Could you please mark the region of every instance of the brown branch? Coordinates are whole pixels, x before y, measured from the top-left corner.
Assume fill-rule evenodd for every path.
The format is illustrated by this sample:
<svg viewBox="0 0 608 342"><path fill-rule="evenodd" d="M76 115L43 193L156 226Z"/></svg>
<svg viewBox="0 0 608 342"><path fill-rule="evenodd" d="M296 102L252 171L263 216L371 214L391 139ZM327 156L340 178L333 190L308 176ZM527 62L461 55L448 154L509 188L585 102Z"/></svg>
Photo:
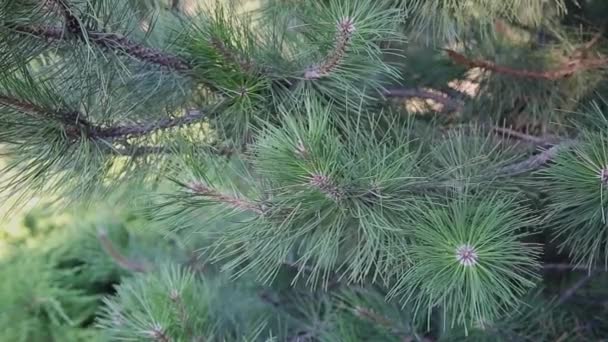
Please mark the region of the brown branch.
<svg viewBox="0 0 608 342"><path fill-rule="evenodd" d="M135 42L124 36L116 33L110 33L90 30L83 34L78 34L77 36L93 43L102 48L121 52L140 61L165 67L183 73L189 72L192 68L186 60L158 49L145 46L139 43ZM76 33L70 31L66 31L59 27L47 26L23 26L21 25L12 27L16 32L21 33L28 34L48 40L70 40Z"/></svg>
<svg viewBox="0 0 608 342"><path fill-rule="evenodd" d="M164 154L169 155L178 152L178 151L167 146L157 145L139 145L127 145L123 147L113 147L110 151L118 156L141 157L151 155L160 155ZM196 148L210 153L221 156L229 157L240 152L236 149L228 146L223 146L203 145Z"/></svg>
<svg viewBox="0 0 608 342"><path fill-rule="evenodd" d="M153 339L154 341L163 342L172 342L172 340L167 334L163 328L158 325L155 324L148 332L149 337Z"/></svg>
<svg viewBox="0 0 608 342"><path fill-rule="evenodd" d="M567 301L576 294L576 292L586 285L592 278L595 274L593 272L589 272L589 273L582 277L569 288L565 291L561 295L556 303L556 305L560 305L566 302Z"/></svg>
<svg viewBox="0 0 608 342"><path fill-rule="evenodd" d="M17 32L24 33L51 40L68 40L75 37L91 42L102 48L122 52L127 55L144 62L169 68L179 72L189 72L192 68L186 60L158 49L147 47L139 43L135 42L120 34L91 30L83 26L80 20L74 11L68 0L52 0L65 19L65 30L59 27L45 26L33 26L17 25L12 28Z"/></svg>
<svg viewBox="0 0 608 342"><path fill-rule="evenodd" d="M136 272L145 272L149 269L145 265L139 262L130 260L121 254L114 246L112 242L108 237L106 229L100 229L98 232L98 239L101 245L105 251L113 260L116 264L125 269L129 271Z"/></svg>
<svg viewBox="0 0 608 342"><path fill-rule="evenodd" d="M481 182L486 181L491 181L500 178L514 177L526 173L535 171L545 166L556 157L558 152L575 143L572 141L565 141L545 150L524 160L510 164L500 168L494 172L481 175L477 180ZM411 185L410 189L414 191L425 191L432 189L458 188L464 186L472 180L468 180L454 179L456 180L438 181L431 180L423 183L416 183Z"/></svg>
<svg viewBox="0 0 608 342"><path fill-rule="evenodd" d="M47 110L41 107L37 106L33 104L18 100L18 99L3 95L0 95L0 105L10 108L25 114L33 117L46 119L53 118L56 114L51 113Z"/></svg>
<svg viewBox="0 0 608 342"><path fill-rule="evenodd" d="M119 34L90 30L82 26L79 18L75 15L72 7L67 0L53 0L59 5L66 21L66 28L69 32L94 43L103 48L121 51L130 56L142 61L166 67L176 71L183 72L191 70L191 66L184 60L176 56L167 53L158 49L147 47L135 42L124 36Z"/></svg>
<svg viewBox="0 0 608 342"><path fill-rule="evenodd" d="M129 137L146 135L157 131L177 127L182 127L196 122L205 118L205 114L199 111L192 111L183 116L171 118L164 118L151 122L147 122L130 125L103 127L94 125L87 121L82 113L74 111L70 112L59 112L47 109L41 107L15 98L0 94L0 106L4 106L13 109L29 116L41 119L52 119L65 125L69 133L75 136L79 135L79 130L83 130L88 137L97 139L108 138Z"/></svg>
<svg viewBox="0 0 608 342"><path fill-rule="evenodd" d="M429 90L418 88L390 88L383 91L383 95L387 97L400 98L416 98L427 99L432 100L443 105L444 111L457 111L462 109L463 105L461 102L454 99L448 96L445 96L441 93L437 93Z"/></svg>
<svg viewBox="0 0 608 342"><path fill-rule="evenodd" d="M552 270L575 271L582 271L591 272L589 271L598 272L602 271L604 272L608 272L608 269L600 268L590 268L586 266L582 265L575 265L564 263L548 263L541 266L545 270Z"/></svg>
<svg viewBox="0 0 608 342"><path fill-rule="evenodd" d="M75 111L57 112L59 111L50 110L28 102L8 96L0 94L0 107L4 106L12 109L34 118L46 120L54 120L64 125L68 134L72 137L80 136L82 130L87 134L96 129L83 117L85 116L80 113Z"/></svg>
<svg viewBox="0 0 608 342"><path fill-rule="evenodd" d="M73 9L68 0L49 0L53 3L59 8L60 13L64 16L66 29L70 32L76 34L80 34L84 33L82 29L80 21L77 16L73 13Z"/></svg>
<svg viewBox="0 0 608 342"><path fill-rule="evenodd" d="M498 127L496 126L491 128L493 131L500 134L504 136L508 136L540 146L549 146L555 144L555 139L551 139L542 137L539 137L528 134L511 129L503 127Z"/></svg>
<svg viewBox="0 0 608 342"><path fill-rule="evenodd" d="M205 114L199 111L190 111L187 115L171 118L164 118L151 122L147 122L125 126L116 126L104 128L99 128L92 134L96 137L101 138L113 138L131 136L129 137L146 135L156 131L177 127L182 127L199 121L205 118Z"/></svg>
<svg viewBox="0 0 608 342"><path fill-rule="evenodd" d="M527 159L504 167L498 170L494 176L497 177L510 177L533 171L537 170L544 166L555 158L559 151L569 146L574 142L570 141L566 141L553 146L545 150L538 154L534 155Z"/></svg>
<svg viewBox="0 0 608 342"><path fill-rule="evenodd" d="M462 54L449 49L445 49L448 55L455 63L463 65L470 68L479 68L502 74L518 77L548 80L559 80L570 76L578 72L589 70L599 69L608 67L608 58L580 58L582 57L573 58L554 69L541 71L518 69L506 66L502 66L490 61L470 59Z"/></svg>

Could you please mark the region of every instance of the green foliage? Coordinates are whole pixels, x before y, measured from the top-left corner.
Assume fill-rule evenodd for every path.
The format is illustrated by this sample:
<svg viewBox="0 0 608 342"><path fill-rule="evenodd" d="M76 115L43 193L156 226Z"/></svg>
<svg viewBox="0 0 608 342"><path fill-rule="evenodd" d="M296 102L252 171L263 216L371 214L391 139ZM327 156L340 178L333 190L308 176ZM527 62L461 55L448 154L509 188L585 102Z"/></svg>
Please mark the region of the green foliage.
<svg viewBox="0 0 608 342"><path fill-rule="evenodd" d="M314 341L591 340L607 330L602 306L590 304L605 296L606 281L595 268L608 265L605 187L608 183L605 93L607 43L595 12L603 8L599 1L539 0L386 1L358 0L264 0L254 10L245 2L82 0L0 1L0 147L5 158L0 187L15 204L42 194L59 207L94 206L96 213L42 230L30 215L31 236L6 240L11 247L0 267L3 283L0 287L0 339L77 341L86 339L178 341L198 340ZM103 199L143 212L100 211ZM593 99L596 107L578 114Z"/></svg>
<svg viewBox="0 0 608 342"><path fill-rule="evenodd" d="M608 156L606 152L607 136L603 133L584 132L576 144L559 154L552 166L543 171L540 177L546 182L549 190L547 196L551 202L548 207L547 221L554 225L555 237L577 264L583 264L589 268L599 265L604 266L608 265L606 250L608 242L606 219L608 200L606 196L606 165L608 165Z"/></svg>
<svg viewBox="0 0 608 342"><path fill-rule="evenodd" d="M470 199L463 195L458 195L446 204L435 204L420 207L411 250L412 267L399 271L397 283L389 295L401 297L415 305L416 311L429 312L436 307L441 311L446 325L484 325L513 310L518 304L520 298L539 280L536 272L539 247L522 242L532 224L526 211L521 207L494 194L482 192Z"/></svg>
<svg viewBox="0 0 608 342"><path fill-rule="evenodd" d="M81 328L80 325L92 315L95 308L94 302L95 298L89 295L80 289L72 287L65 281L73 276L73 270L63 270L58 267L56 260L47 257L34 255L30 252L17 255L10 259L3 261L0 265L0 274L3 280L0 285L0 306L3 310L0 314L0 339L7 341L74 341L87 338L94 338L95 334L89 329Z"/></svg>
<svg viewBox="0 0 608 342"><path fill-rule="evenodd" d="M123 340L173 340L184 341L203 338L221 341L250 339L255 336L247 336L257 329L258 321L263 319L263 312L258 307L264 305L259 298L250 294L245 295L248 289L239 287L229 290L220 278L209 281L199 278L189 270L171 266L161 266L153 273L130 279L120 285L114 298L105 300L105 307L98 325L111 334L110 339ZM229 306L220 313L215 311Z"/></svg>

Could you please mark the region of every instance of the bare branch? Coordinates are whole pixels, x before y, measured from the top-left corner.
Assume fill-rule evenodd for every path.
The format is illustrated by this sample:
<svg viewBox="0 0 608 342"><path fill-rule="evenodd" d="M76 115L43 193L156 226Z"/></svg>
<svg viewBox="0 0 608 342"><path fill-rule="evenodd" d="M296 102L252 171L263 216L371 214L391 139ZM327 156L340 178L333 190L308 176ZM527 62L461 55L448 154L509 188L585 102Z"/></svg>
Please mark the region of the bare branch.
<svg viewBox="0 0 608 342"><path fill-rule="evenodd" d="M142 157L150 155L160 155L164 154L169 155L178 152L178 151L167 146L157 145L127 145L123 147L114 147L110 151L120 156L138 157ZM234 154L240 152L236 149L228 146L224 146L202 145L196 149L204 150L212 154L229 157Z"/></svg>
<svg viewBox="0 0 608 342"><path fill-rule="evenodd" d="M502 74L518 77L548 80L557 80L565 78L579 72L590 70L608 68L608 58L599 58L573 57L567 62L554 69L539 71L533 70L517 69L506 66L502 66L490 61L469 59L469 58L455 51L449 49L445 49L451 59L456 63L472 68L479 68Z"/></svg>
<svg viewBox="0 0 608 342"><path fill-rule="evenodd" d="M40 107L40 106L8 96L0 94L0 107L7 107L31 117L39 119L56 121L64 125L68 134L73 137L81 135L81 130L84 130L87 134L96 129L89 123L81 113L75 111L67 112L59 112Z"/></svg>
<svg viewBox="0 0 608 342"><path fill-rule="evenodd" d="M80 20L74 11L68 0L52 0L56 5L65 19L65 30L59 27L45 26L28 26L20 25L13 27L17 32L24 33L51 40L68 40L74 37L89 41L102 48L118 51L141 61L165 67L180 72L186 72L191 70L192 68L186 60L158 49L147 47L139 43L135 42L120 34L91 30L83 26Z"/></svg>
<svg viewBox="0 0 608 342"><path fill-rule="evenodd" d="M542 137L539 137L528 134L511 129L503 127L499 127L495 126L496 127L492 127L492 130L499 134L513 137L517 139L541 146L550 146L555 144L555 139L550 139Z"/></svg>
<svg viewBox="0 0 608 342"><path fill-rule="evenodd" d="M537 170L539 169L555 158L558 152L572 144L572 141L568 141L555 145L550 148L545 150L538 154L534 155L523 161L508 165L498 170L495 176L502 177L510 177Z"/></svg>
<svg viewBox="0 0 608 342"><path fill-rule="evenodd" d="M147 47L139 43L135 42L120 34L95 31L90 30L83 34L78 34L78 37L86 39L100 47L123 53L140 61L165 67L182 73L189 72L192 68L186 60L158 49ZM75 33L70 31L67 32L61 28L49 26L14 26L16 32L28 34L48 40L68 40L72 38Z"/></svg>
<svg viewBox="0 0 608 342"><path fill-rule="evenodd" d="M446 95L428 90L420 88L390 88L383 92L384 96L388 97L407 98L414 98L429 99L434 101L443 105L445 111L457 111L462 109L463 105L461 102L454 99Z"/></svg>
<svg viewBox="0 0 608 342"><path fill-rule="evenodd" d="M593 272L589 272L589 273L582 277L569 288L565 291L561 295L556 303L556 305L560 305L566 302L567 301L576 294L576 292L586 285L592 278L595 274Z"/></svg>
<svg viewBox="0 0 608 342"><path fill-rule="evenodd" d="M187 115L171 118L163 118L156 121L122 126L116 126L105 128L100 128L93 134L97 137L102 138L111 138L131 136L140 136L149 134L156 131L177 127L182 127L199 121L205 118L205 114L199 111L190 111Z"/></svg>
<svg viewBox="0 0 608 342"><path fill-rule="evenodd" d="M71 135L75 136L79 136L79 130L83 130L87 137L98 139L139 136L146 135L160 130L189 125L205 118L205 114L199 111L192 111L183 116L171 118L164 118L154 121L128 125L104 127L94 125L85 119L85 115L79 112L74 111L70 112L61 112L45 108L8 96L0 95L0 106L11 108L26 115L41 119L52 119L63 124Z"/></svg>
<svg viewBox="0 0 608 342"><path fill-rule="evenodd" d="M106 229L99 229L98 234L98 239L106 253L115 261L117 265L129 271L136 272L147 272L147 266L137 261L130 260L121 254L114 246L112 242L108 237Z"/></svg>
<svg viewBox="0 0 608 342"><path fill-rule="evenodd" d="M547 263L542 266L544 270L552 270L575 271L582 271L589 272L590 268L586 266L582 265L575 265L564 263ZM596 268L594 268L590 270L596 272L602 271L607 272L608 272L608 269Z"/></svg>

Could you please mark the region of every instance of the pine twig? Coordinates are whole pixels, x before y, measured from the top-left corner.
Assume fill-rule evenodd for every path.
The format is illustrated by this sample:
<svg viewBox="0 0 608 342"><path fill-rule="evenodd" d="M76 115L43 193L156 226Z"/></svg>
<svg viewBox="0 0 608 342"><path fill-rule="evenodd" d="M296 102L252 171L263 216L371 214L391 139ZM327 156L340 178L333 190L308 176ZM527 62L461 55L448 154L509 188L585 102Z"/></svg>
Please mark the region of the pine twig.
<svg viewBox="0 0 608 342"><path fill-rule="evenodd" d="M494 126L496 127L492 127L492 130L499 134L504 135L510 136L520 140L524 141L540 146L550 146L555 144L548 139L531 135L508 128Z"/></svg>
<svg viewBox="0 0 608 342"><path fill-rule="evenodd" d="M31 117L44 120L53 120L58 122L65 126L67 133L74 138L80 134L80 130L83 129L89 133L95 131L95 127L85 119L84 115L78 112L59 112L46 109L34 104L12 97L0 94L0 107L5 107L10 108Z"/></svg>
<svg viewBox="0 0 608 342"><path fill-rule="evenodd" d="M25 33L44 38L48 40L68 40L75 36L79 38L93 43L102 48L121 52L141 61L165 67L180 72L189 72L192 68L187 61L179 57L158 49L147 47L139 43L135 42L120 34L100 31L90 30L82 25L81 21L75 13L68 0L51 0L59 9L65 20L65 30L59 27L45 26L29 26L19 25L13 28L18 32Z"/></svg>
<svg viewBox="0 0 608 342"><path fill-rule="evenodd" d="M80 34L84 33L79 18L73 13L73 9L68 0L49 0L53 3L59 7L59 10L65 19L65 25L68 31L75 34Z"/></svg>
<svg viewBox="0 0 608 342"><path fill-rule="evenodd" d="M391 88L384 90L383 94L387 97L400 98L414 98L429 99L434 101L443 105L445 111L457 111L462 109L463 105L461 102L450 97L424 89L420 88Z"/></svg>
<svg viewBox="0 0 608 342"><path fill-rule="evenodd" d="M173 288L169 296L172 302L175 306L176 313L178 314L178 318L179 322L185 333L188 337L192 339L193 335L193 328L190 323L190 317L180 293Z"/></svg>
<svg viewBox="0 0 608 342"><path fill-rule="evenodd" d="M579 72L590 70L600 69L608 67L608 58L589 58L577 57L573 58L554 69L541 71L521 69L516 69L511 67L499 65L491 61L470 59L462 54L450 49L445 49L449 57L456 63L471 68L479 68L498 73L517 77L547 80L557 80L565 78Z"/></svg>
<svg viewBox="0 0 608 342"><path fill-rule="evenodd" d="M163 118L157 121L140 123L127 126L117 126L105 128L100 128L93 134L97 137L102 138L113 138L131 136L129 137L146 135L155 131L178 127L182 127L199 121L206 117L206 115L199 111L192 111L183 116L172 118Z"/></svg>
<svg viewBox="0 0 608 342"><path fill-rule="evenodd" d="M553 270L576 271L583 271L587 272L591 271L594 272L598 272L602 271L604 272L608 272L608 269L596 268L589 269L591 268L581 265L575 265L564 263L545 263L547 264L543 264L542 268L545 270Z"/></svg>
<svg viewBox="0 0 608 342"><path fill-rule="evenodd" d="M151 155L169 155L180 152L179 151L168 146L160 145L132 145L121 142L125 147L111 147L110 152L119 156L139 157L143 157ZM240 152L237 148L226 146L200 145L195 148L198 150L203 150L211 154L220 156L229 157Z"/></svg>
<svg viewBox="0 0 608 342"><path fill-rule="evenodd" d="M170 338L162 327L155 325L150 329L148 333L150 338L151 338L155 341L160 342L170 342L174 341Z"/></svg>
<svg viewBox="0 0 608 342"><path fill-rule="evenodd" d="M253 212L257 214L263 214L264 212L262 206L256 203L244 199L221 193L207 186L201 182L195 181L186 185L188 190L195 194L204 196L218 203L221 203L228 206L238 210L247 211Z"/></svg>
<svg viewBox="0 0 608 342"><path fill-rule="evenodd" d="M504 167L498 170L495 175L501 177L510 177L537 170L545 165L555 158L560 151L573 143L572 141L566 141L551 147L538 154L534 155L527 159Z"/></svg>
<svg viewBox="0 0 608 342"><path fill-rule="evenodd" d="M158 49L145 46L130 39L120 34L89 30L85 34L80 33L78 36L89 41L102 48L117 51L144 62L161 66L183 73L189 72L192 68L186 60ZM76 33L70 31L66 32L62 28L50 26L24 26L15 26L14 30L19 33L28 34L51 41L68 40Z"/></svg>
<svg viewBox="0 0 608 342"><path fill-rule="evenodd" d="M124 269L133 272L147 272L148 268L142 263L136 261L130 260L123 255L117 250L112 242L109 238L105 229L99 229L97 236L100 243L102 247L105 251L114 261L118 265Z"/></svg>
<svg viewBox="0 0 608 342"><path fill-rule="evenodd" d="M327 76L341 64L346 54L356 28L352 19L347 17L340 20L337 24L337 30L334 47L326 57L324 61L316 65L311 66L305 73L303 77L307 80L315 80Z"/></svg>
<svg viewBox="0 0 608 342"><path fill-rule="evenodd" d="M586 285L592 278L595 275L594 272L589 272L589 273L582 277L569 288L565 291L562 294L559 298L556 303L556 306L561 305L567 301L572 297L574 296L576 292Z"/></svg>
<svg viewBox="0 0 608 342"><path fill-rule="evenodd" d="M15 110L31 117L42 119L53 119L65 125L70 135L77 136L80 129L85 130L87 136L94 139L128 137L147 135L157 131L177 127L182 127L199 121L207 116L199 111L192 111L183 116L172 118L164 118L150 122L139 123L131 125L115 126L103 127L95 125L86 120L84 114L75 111L69 112L62 112L44 108L28 102L0 94L0 107L4 106ZM160 150L155 150L155 152L160 152Z"/></svg>

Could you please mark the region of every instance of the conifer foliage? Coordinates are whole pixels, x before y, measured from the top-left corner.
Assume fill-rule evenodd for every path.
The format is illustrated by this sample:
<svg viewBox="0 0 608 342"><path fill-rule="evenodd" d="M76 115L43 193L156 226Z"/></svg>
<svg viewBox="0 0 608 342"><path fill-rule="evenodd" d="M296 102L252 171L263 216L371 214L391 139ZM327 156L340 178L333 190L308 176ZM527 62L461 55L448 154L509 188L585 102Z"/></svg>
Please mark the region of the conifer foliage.
<svg viewBox="0 0 608 342"><path fill-rule="evenodd" d="M2 190L17 202L45 193L61 206L96 205L110 198L145 216L140 228L149 232L141 246L121 245L105 228L66 249L48 264L20 253L0 268L11 279L0 287L0 299L11 311L0 310L0 327L9 326L12 313L33 293L49 293L20 312L25 323L8 332L12 340L77 340L94 331L101 341L459 341L591 340L608 336L605 307L608 259L608 153L606 90L608 62L606 23L593 14L607 10L602 1L534 0L388 0L242 1L0 0L0 144L7 162L0 177ZM19 287L18 271L34 273L42 292ZM95 280L111 287L100 291ZM77 332L62 336L57 329Z"/></svg>

